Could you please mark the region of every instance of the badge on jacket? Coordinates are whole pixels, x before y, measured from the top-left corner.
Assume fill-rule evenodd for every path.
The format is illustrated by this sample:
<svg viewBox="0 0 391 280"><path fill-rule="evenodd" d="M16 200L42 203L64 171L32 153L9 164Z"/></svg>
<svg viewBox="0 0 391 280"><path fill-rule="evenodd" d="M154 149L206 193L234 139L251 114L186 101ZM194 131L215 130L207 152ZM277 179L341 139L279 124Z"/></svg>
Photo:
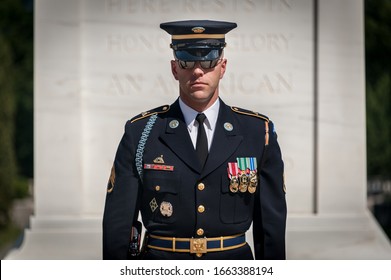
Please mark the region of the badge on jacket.
<svg viewBox="0 0 391 280"><path fill-rule="evenodd" d="M237 162L229 162L227 170L228 172L228 176L230 180L230 184L229 188L232 193L236 193L239 191L243 193L248 192L252 194L256 192L257 184L258 186L257 163L255 157L244 157L242 158L237 158Z"/></svg>
<svg viewBox="0 0 391 280"><path fill-rule="evenodd" d="M153 163L146 163L144 164L144 168L145 170L149 169L152 170L169 171L174 171L174 166L170 165L166 165L163 158L163 155L161 155L153 160Z"/></svg>

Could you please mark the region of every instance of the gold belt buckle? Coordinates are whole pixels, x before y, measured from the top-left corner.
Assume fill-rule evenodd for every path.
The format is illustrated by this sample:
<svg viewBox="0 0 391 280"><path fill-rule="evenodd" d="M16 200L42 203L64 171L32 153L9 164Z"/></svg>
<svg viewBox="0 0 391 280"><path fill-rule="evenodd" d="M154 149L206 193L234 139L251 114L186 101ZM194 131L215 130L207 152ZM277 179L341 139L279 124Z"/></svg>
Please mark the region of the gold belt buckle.
<svg viewBox="0 0 391 280"><path fill-rule="evenodd" d="M207 253L207 239L205 238L191 238L190 241L190 253L201 254Z"/></svg>

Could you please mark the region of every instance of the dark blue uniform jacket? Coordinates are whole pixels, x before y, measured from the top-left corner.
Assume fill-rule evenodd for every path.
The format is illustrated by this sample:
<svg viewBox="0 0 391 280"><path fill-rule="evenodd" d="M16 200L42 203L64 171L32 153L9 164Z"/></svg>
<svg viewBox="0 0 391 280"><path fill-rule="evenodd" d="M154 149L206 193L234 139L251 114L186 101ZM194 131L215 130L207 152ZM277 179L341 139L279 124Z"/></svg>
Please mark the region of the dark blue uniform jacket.
<svg viewBox="0 0 391 280"><path fill-rule="evenodd" d="M209 155L204 167L200 166L177 100L174 104L163 106L137 116L126 123L125 130L117 151L108 186L103 221L103 259L127 259L131 228L141 210L143 224L149 233L160 236L189 238L198 237L201 229L202 237L213 237L228 236L246 232L253 222L254 252L247 246L238 249L204 254L201 259L252 259L285 259L285 244L286 206L283 173L284 168L280 150L272 122L266 117L254 112L228 106L221 101L219 114ZM257 163L258 183L255 193L245 192L231 192L227 164L237 162L238 158L255 158ZM194 254L165 252L151 249L145 253L145 258L186 259L196 258ZM162 203L170 208L168 214L158 208ZM157 118L152 127L147 128L151 116ZM198 211L200 204L205 208L203 212ZM202 190L197 187L201 182L204 186ZM158 168L160 163L165 168Z"/></svg>

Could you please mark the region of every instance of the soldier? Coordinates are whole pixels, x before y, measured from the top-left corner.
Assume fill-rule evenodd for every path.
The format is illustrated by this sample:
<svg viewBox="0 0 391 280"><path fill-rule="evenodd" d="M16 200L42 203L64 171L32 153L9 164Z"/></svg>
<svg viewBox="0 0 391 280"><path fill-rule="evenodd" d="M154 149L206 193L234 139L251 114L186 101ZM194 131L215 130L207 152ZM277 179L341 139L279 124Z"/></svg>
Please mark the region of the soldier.
<svg viewBox="0 0 391 280"><path fill-rule="evenodd" d="M224 56L225 34L238 25L230 22L196 20L163 23L159 26L173 36L171 45L174 55L171 65L172 74L179 84L179 98L171 105L165 105L138 115L126 123L124 134L118 148L108 184L103 223L103 259L123 259L139 254L133 250L141 238L136 233L140 231L137 220L140 211L146 231L143 250L139 257L143 259L251 259L285 259L285 237L286 215L285 187L283 177L283 163L273 123L265 116L255 112L228 106L219 98L219 83L226 71L227 60ZM247 243L245 233L253 224L254 252Z"/></svg>

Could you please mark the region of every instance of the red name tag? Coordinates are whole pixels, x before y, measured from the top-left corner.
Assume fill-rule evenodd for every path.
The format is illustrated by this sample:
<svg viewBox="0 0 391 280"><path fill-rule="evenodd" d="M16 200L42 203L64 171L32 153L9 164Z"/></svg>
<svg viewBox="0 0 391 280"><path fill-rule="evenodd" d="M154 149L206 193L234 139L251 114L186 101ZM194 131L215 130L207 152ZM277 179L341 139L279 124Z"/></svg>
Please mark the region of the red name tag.
<svg viewBox="0 0 391 280"><path fill-rule="evenodd" d="M158 170L165 171L172 171L174 170L174 166L158 164L144 164L144 169Z"/></svg>

